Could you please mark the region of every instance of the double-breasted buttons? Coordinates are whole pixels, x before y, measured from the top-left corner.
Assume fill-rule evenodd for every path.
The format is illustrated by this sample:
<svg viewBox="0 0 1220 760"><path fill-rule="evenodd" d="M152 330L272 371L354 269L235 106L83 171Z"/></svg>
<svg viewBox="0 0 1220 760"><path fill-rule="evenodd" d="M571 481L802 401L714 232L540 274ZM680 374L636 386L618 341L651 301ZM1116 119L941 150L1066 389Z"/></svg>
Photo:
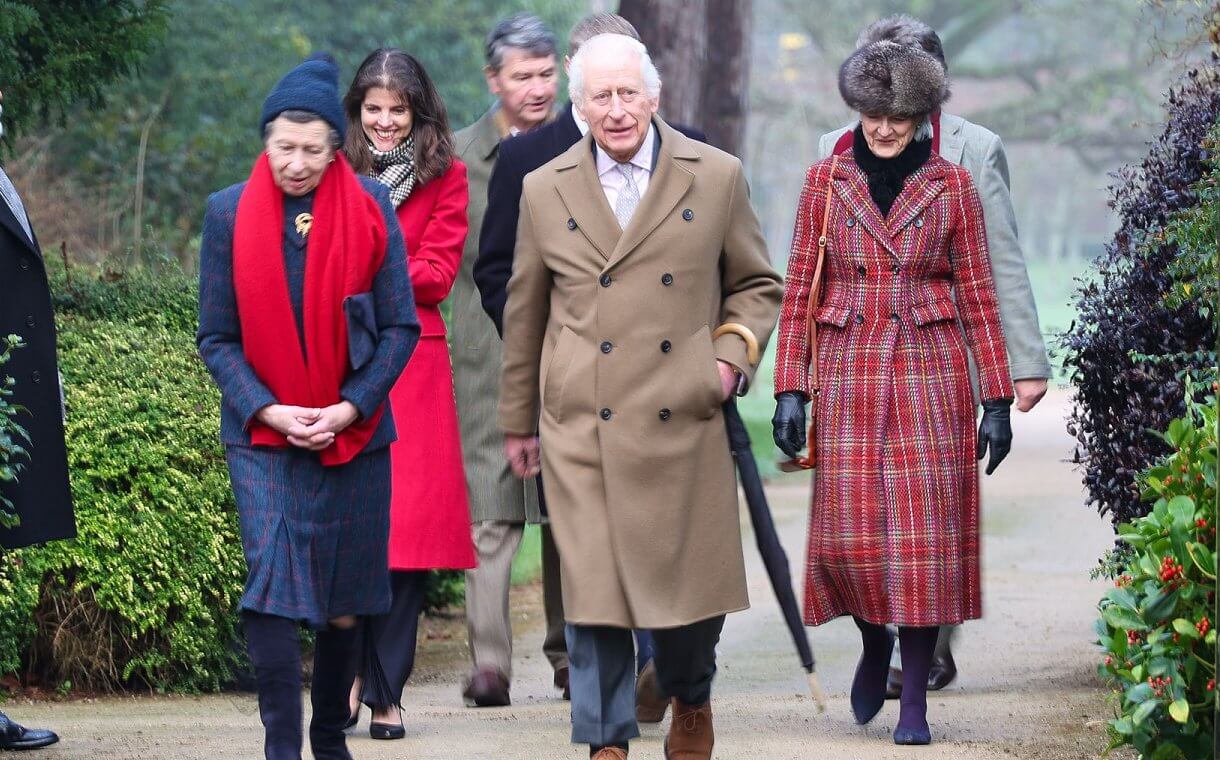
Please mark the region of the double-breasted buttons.
<svg viewBox="0 0 1220 760"><path fill-rule="evenodd" d="M602 287L609 287L612 281L611 277L608 273L600 275L599 282Z"/></svg>
<svg viewBox="0 0 1220 760"><path fill-rule="evenodd" d="M667 408L662 408L659 412L659 419L664 422L669 420L671 416L671 410Z"/></svg>
<svg viewBox="0 0 1220 760"><path fill-rule="evenodd" d="M860 265L857 267L857 271L860 276L865 276L867 273L867 269L864 265Z"/></svg>
<svg viewBox="0 0 1220 760"><path fill-rule="evenodd" d="M891 270L892 273L897 274L901 272L901 268L900 265L894 264L896 265L892 265Z"/></svg>
<svg viewBox="0 0 1220 760"><path fill-rule="evenodd" d="M691 209L688 208L683 210L682 214L682 218L686 221L690 222L693 218L694 214Z"/></svg>
<svg viewBox="0 0 1220 760"><path fill-rule="evenodd" d="M665 286L669 286L673 284L674 279L671 273L666 272L662 275L661 279L661 283Z"/></svg>
<svg viewBox="0 0 1220 760"><path fill-rule="evenodd" d="M34 316L28 315L25 321L26 325L30 327L34 327L36 323Z"/></svg>
<svg viewBox="0 0 1220 760"><path fill-rule="evenodd" d="M29 270L31 266L31 261L27 258L22 258L19 262L19 268L23 271Z"/></svg>
<svg viewBox="0 0 1220 760"><path fill-rule="evenodd" d="M914 226L917 228L921 228L925 225L921 216L914 221Z"/></svg>
<svg viewBox="0 0 1220 760"><path fill-rule="evenodd" d="M890 318L895 321L899 320L900 316L897 312L893 312L890 314Z"/></svg>
<svg viewBox="0 0 1220 760"><path fill-rule="evenodd" d="M855 217L849 217L846 222L846 226L850 228L855 226L856 222Z"/></svg>
<svg viewBox="0 0 1220 760"><path fill-rule="evenodd" d="M600 345L600 349L604 354L608 354L612 351L613 347L612 342L608 341L603 341Z"/></svg>
<svg viewBox="0 0 1220 760"><path fill-rule="evenodd" d="M31 379L34 384L40 383L41 375L40 371L36 370L31 373Z"/></svg>
<svg viewBox="0 0 1220 760"><path fill-rule="evenodd" d="M672 343L668 340L663 340L660 345L660 350L664 353L669 353L672 348Z"/></svg>
<svg viewBox="0 0 1220 760"><path fill-rule="evenodd" d="M567 223L566 223L569 230L577 230L577 225L576 221L572 218L568 218Z"/></svg>
<svg viewBox="0 0 1220 760"><path fill-rule="evenodd" d="M612 416L612 411L608 408L602 408L599 413L602 420L610 420Z"/></svg>
<svg viewBox="0 0 1220 760"><path fill-rule="evenodd" d="M864 322L864 318L862 314L857 313L854 318L854 319L857 324L861 324Z"/></svg>

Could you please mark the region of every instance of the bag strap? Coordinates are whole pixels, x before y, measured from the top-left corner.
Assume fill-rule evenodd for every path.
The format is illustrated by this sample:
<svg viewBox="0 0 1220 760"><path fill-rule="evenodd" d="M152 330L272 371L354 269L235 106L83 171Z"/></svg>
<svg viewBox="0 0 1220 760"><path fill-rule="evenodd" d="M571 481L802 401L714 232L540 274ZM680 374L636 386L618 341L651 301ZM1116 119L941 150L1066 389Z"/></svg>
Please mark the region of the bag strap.
<svg viewBox="0 0 1220 760"><path fill-rule="evenodd" d="M810 349L810 387L812 400L816 400L820 387L818 368L817 331L815 313L820 301L826 251L828 243L827 237L831 203L833 175L837 167L838 158L836 154L832 161L827 181L824 202L824 210L820 235L818 241L818 251L813 278L810 287L807 314L807 331Z"/></svg>

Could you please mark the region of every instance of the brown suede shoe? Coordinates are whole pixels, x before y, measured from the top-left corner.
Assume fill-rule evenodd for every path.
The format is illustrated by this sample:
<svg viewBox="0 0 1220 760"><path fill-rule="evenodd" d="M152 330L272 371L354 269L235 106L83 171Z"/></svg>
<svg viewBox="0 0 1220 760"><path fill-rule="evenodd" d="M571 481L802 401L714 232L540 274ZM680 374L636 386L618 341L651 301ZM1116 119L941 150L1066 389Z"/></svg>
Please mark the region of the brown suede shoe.
<svg viewBox="0 0 1220 760"><path fill-rule="evenodd" d="M710 760L714 742L714 735L710 702L694 706L685 704L674 697L673 704L673 715L669 732L665 740L664 751L666 760Z"/></svg>
<svg viewBox="0 0 1220 760"><path fill-rule="evenodd" d="M627 760L628 754L623 749L616 747L605 747L592 756L591 760Z"/></svg>
<svg viewBox="0 0 1220 760"><path fill-rule="evenodd" d="M507 678L499 669L492 666L479 666L472 672L469 683L463 691L463 697L467 707L486 707L507 706L511 704L509 694L509 683Z"/></svg>
<svg viewBox="0 0 1220 760"><path fill-rule="evenodd" d="M636 713L638 722L654 724L662 721L669 706L669 700L661 695L656 670L655 664L651 659L637 677L636 686Z"/></svg>

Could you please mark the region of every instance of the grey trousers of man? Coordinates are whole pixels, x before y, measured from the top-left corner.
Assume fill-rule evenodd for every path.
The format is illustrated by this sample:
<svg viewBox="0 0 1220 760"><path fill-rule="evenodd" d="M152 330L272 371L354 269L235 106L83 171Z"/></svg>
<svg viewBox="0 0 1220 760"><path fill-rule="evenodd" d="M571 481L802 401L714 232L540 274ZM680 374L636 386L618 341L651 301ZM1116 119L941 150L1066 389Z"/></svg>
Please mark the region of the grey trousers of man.
<svg viewBox="0 0 1220 760"><path fill-rule="evenodd" d="M509 601L512 561L519 548L524 530L524 523L491 521L474 523L472 532L479 562L478 568L466 571L466 610L471 656L476 667L492 666L500 670L508 680L512 680L512 634ZM542 649L555 670L569 666L565 643L562 600L559 594L559 561L548 526L542 525L542 564L545 610L547 630Z"/></svg>
<svg viewBox="0 0 1220 760"><path fill-rule="evenodd" d="M570 665L572 743L596 746L623 745L639 735L635 711L635 649L632 631L624 628L567 624L566 633ZM723 615L680 627L652 630L658 680L663 696L677 698L685 704L700 705L710 700L712 682L716 671L716 648L725 620Z"/></svg>

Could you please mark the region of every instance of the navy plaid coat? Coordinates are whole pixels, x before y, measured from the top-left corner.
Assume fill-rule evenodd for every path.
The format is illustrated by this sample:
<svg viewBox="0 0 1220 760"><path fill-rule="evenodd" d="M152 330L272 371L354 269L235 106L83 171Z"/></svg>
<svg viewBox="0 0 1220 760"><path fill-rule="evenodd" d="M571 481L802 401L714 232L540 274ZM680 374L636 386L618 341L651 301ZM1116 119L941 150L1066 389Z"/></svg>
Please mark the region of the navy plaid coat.
<svg viewBox="0 0 1220 760"><path fill-rule="evenodd" d="M390 604L387 552L390 481L388 444L395 440L395 426L388 408L365 450L347 465L323 468L315 454L299 449L252 448L246 427L261 407L278 402L245 359L233 282L232 243L237 205L245 185L240 183L210 196L203 231L200 266L200 323L197 340L201 356L222 392L221 439L225 443L249 573L241 608L301 620L317 627L338 616L384 613ZM339 392L366 416L373 414L403 370L420 335L402 235L386 187L362 177L364 188L379 202L387 227L387 255L372 285L379 335L374 357L361 370L349 373ZM299 324L304 273L304 241L296 236L286 213L283 251L293 307Z"/></svg>

